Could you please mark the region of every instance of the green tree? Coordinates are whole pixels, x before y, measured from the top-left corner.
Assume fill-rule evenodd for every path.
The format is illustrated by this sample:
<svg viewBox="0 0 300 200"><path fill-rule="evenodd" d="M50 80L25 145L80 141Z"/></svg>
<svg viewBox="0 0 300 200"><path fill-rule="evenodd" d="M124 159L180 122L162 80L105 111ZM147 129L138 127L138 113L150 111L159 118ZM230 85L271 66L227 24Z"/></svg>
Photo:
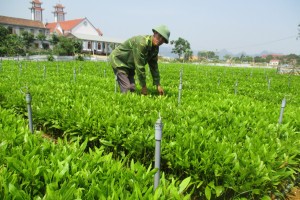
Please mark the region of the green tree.
<svg viewBox="0 0 300 200"><path fill-rule="evenodd" d="M54 45L54 46L58 44L59 40L59 38L56 34L52 34L51 38L49 42L50 42L50 44Z"/></svg>
<svg viewBox="0 0 300 200"><path fill-rule="evenodd" d="M172 50L171 52L177 54L179 57L180 60L181 56L185 55L187 53L189 54L191 50L190 45L190 43L186 40L180 37L176 40L174 40L170 41L170 44L175 46Z"/></svg>
<svg viewBox="0 0 300 200"><path fill-rule="evenodd" d="M240 61L242 62L246 61L244 60L245 56L243 52L240 56Z"/></svg>
<svg viewBox="0 0 300 200"><path fill-rule="evenodd" d="M265 59L268 64L270 61L271 59L272 61L273 57L272 55L267 55L267 57Z"/></svg>
<svg viewBox="0 0 300 200"><path fill-rule="evenodd" d="M25 54L24 50L24 46L22 38L15 34L10 34L9 30L2 26L0 26L0 56L4 56L6 55L8 56L23 55Z"/></svg>
<svg viewBox="0 0 300 200"><path fill-rule="evenodd" d="M199 51L197 54L198 60L200 60L204 58L207 59L207 55L206 51Z"/></svg>
<svg viewBox="0 0 300 200"><path fill-rule="evenodd" d="M0 27L0 56L2 56L6 55L7 51L7 47L6 43L7 37L8 39L9 32L5 27L1 26Z"/></svg>
<svg viewBox="0 0 300 200"><path fill-rule="evenodd" d="M249 63L253 62L253 57L245 55L245 56L242 61L244 62L248 62Z"/></svg>
<svg viewBox="0 0 300 200"><path fill-rule="evenodd" d="M74 49L74 53L81 53L83 49L83 44L81 40L73 39L72 43L73 42Z"/></svg>
<svg viewBox="0 0 300 200"><path fill-rule="evenodd" d="M45 34L41 33L39 33L36 38L38 39L36 40L39 40L41 42L43 49L46 49L46 45L44 45L44 40L45 42L46 38Z"/></svg>
<svg viewBox="0 0 300 200"><path fill-rule="evenodd" d="M215 53L216 52L210 51L207 52L208 55L208 59L215 59L216 56Z"/></svg>
<svg viewBox="0 0 300 200"><path fill-rule="evenodd" d="M231 58L231 56L227 54L224 56L224 58L227 62L228 59L228 62Z"/></svg>
<svg viewBox="0 0 300 200"><path fill-rule="evenodd" d="M22 38L15 34L9 34L5 42L6 50L6 55L10 56L19 55L25 55L23 40Z"/></svg>
<svg viewBox="0 0 300 200"><path fill-rule="evenodd" d="M201 58L208 60L208 59L212 60L216 60L220 58L214 53L216 52L210 51L200 51L199 53L198 51L198 56L199 60Z"/></svg>
<svg viewBox="0 0 300 200"><path fill-rule="evenodd" d="M290 54L285 56L284 57L285 63L289 64L296 65L300 63L300 56L298 56L295 54Z"/></svg>
<svg viewBox="0 0 300 200"><path fill-rule="evenodd" d="M26 31L24 31L21 33L21 37L23 41L24 45L26 49L26 51L30 48L33 43L35 39L33 34Z"/></svg>
<svg viewBox="0 0 300 200"><path fill-rule="evenodd" d="M261 63L265 62L265 59L260 56L255 56L254 59L256 63Z"/></svg>
<svg viewBox="0 0 300 200"><path fill-rule="evenodd" d="M76 54L76 53L80 53L82 50L82 42L79 40L74 39L72 38L68 38L63 36L59 36L61 37L58 37L58 43L56 44L54 48L54 52L59 55L65 55L72 56Z"/></svg>
<svg viewBox="0 0 300 200"><path fill-rule="evenodd" d="M4 42L4 41L9 34L9 32L4 26L0 26L0 43Z"/></svg>
<svg viewBox="0 0 300 200"><path fill-rule="evenodd" d="M186 49L185 53L184 54L184 60L187 61L193 56L193 51L190 49Z"/></svg>

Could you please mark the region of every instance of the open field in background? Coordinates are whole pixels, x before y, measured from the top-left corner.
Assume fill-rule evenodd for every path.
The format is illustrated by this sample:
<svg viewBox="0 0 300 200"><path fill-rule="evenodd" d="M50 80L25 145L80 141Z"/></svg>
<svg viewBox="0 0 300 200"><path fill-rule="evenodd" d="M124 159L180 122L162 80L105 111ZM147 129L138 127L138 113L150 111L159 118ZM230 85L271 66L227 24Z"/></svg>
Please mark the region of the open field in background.
<svg viewBox="0 0 300 200"><path fill-rule="evenodd" d="M140 86L137 87L137 93L124 95L115 92L114 74L106 62L64 62L2 61L0 69L0 106L1 110L0 143L1 152L0 175L0 197L9 198L20 196L29 199L41 197L70 199L79 198L111 198L190 199L269 199L274 196L280 199L299 183L300 145L300 76L280 75L273 69L209 66L186 64L160 64L161 80L166 96L157 96L149 71L147 79L150 94L146 96L139 96ZM163 173L160 187L153 193L153 188L154 130L154 125L159 115L162 117L163 129L161 169ZM32 109L35 134L29 134L26 123L27 115L25 94L28 90L32 96ZM278 124L282 103L284 97L286 101L282 123ZM40 137L44 133L58 140L56 144ZM179 94L180 71L182 75L182 89L180 99Z"/></svg>

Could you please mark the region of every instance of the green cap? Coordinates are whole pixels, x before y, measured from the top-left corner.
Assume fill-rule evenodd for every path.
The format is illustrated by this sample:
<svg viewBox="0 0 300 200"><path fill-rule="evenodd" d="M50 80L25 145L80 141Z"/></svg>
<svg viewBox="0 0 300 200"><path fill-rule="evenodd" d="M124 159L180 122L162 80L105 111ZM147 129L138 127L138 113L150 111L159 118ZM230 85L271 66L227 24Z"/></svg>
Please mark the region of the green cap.
<svg viewBox="0 0 300 200"><path fill-rule="evenodd" d="M158 32L161 36L163 36L166 42L164 42L168 44L170 35L170 31L169 30L165 25L160 25L162 26L159 26L155 28L152 29L153 33L154 31Z"/></svg>

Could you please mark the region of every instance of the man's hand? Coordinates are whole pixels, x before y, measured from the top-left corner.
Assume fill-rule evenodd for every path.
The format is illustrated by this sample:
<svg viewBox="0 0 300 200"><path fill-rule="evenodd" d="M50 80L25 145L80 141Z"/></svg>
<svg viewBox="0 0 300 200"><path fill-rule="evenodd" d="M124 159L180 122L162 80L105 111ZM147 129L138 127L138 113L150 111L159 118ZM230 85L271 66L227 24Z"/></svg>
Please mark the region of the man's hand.
<svg viewBox="0 0 300 200"><path fill-rule="evenodd" d="M162 87L159 85L157 86L157 90L159 94L160 95L164 95L164 91Z"/></svg>
<svg viewBox="0 0 300 200"><path fill-rule="evenodd" d="M143 86L141 90L142 95L147 95L147 87L145 86Z"/></svg>

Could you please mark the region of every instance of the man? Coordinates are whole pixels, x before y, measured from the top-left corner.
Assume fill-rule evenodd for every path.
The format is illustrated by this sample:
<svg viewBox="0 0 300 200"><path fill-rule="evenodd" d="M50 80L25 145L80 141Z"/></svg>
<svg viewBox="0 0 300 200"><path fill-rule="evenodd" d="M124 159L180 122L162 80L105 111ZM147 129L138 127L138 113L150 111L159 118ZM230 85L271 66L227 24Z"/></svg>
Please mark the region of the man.
<svg viewBox="0 0 300 200"><path fill-rule="evenodd" d="M156 28L152 29L154 35L135 36L127 40L123 43L114 49L110 55L110 60L115 74L122 93L133 92L135 91L135 81L134 77L136 71L141 87L142 87L141 92L143 95L147 95L146 74L145 65L148 63L153 80L153 84L156 85L158 93L163 96L164 91L160 83L160 76L158 66L158 58L159 46L163 44L169 42L170 32L166 26L162 25Z"/></svg>

